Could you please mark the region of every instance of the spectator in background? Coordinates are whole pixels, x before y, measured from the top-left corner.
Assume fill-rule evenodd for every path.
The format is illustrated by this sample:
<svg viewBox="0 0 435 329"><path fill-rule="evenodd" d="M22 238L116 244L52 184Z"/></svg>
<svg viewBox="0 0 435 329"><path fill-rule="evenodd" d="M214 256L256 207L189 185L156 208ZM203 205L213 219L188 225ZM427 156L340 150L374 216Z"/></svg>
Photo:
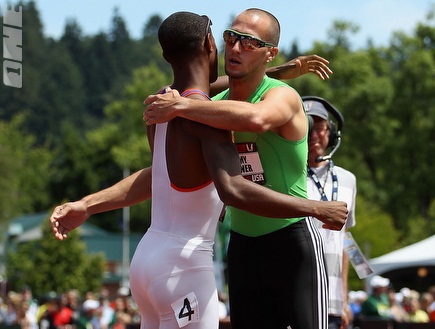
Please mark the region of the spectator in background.
<svg viewBox="0 0 435 329"><path fill-rule="evenodd" d="M57 303L57 310L53 315L54 327L57 329L62 329L70 327L74 322L74 316L73 318L74 311L69 307L68 302L67 296L63 293L62 295L54 301Z"/></svg>
<svg viewBox="0 0 435 329"><path fill-rule="evenodd" d="M359 318L361 311L361 306L363 302L367 299L367 294L366 292L362 290L357 290L359 291L350 291L348 295L348 300L351 312L352 312L352 318L355 320Z"/></svg>
<svg viewBox="0 0 435 329"><path fill-rule="evenodd" d="M37 329L38 328L37 317L39 309L38 301L34 298L33 299L33 294L31 289L27 286L25 286L21 291L22 298L22 302L25 306L26 310L26 317L29 322L28 324L29 328L33 329Z"/></svg>
<svg viewBox="0 0 435 329"><path fill-rule="evenodd" d="M115 313L115 320L114 329L126 329L128 325L132 324L133 319L127 307L127 301L125 300L121 297L117 297L113 302L113 305Z"/></svg>
<svg viewBox="0 0 435 329"><path fill-rule="evenodd" d="M419 299L415 298L412 298L410 302L410 306L409 319L410 322L419 323L425 323L429 322L429 317L427 313L423 310L420 308L420 304Z"/></svg>
<svg viewBox="0 0 435 329"><path fill-rule="evenodd" d="M419 300L420 302L420 308L424 311L429 315L430 311L430 307L432 304L434 300L432 294L428 292L423 292L425 293L422 293Z"/></svg>
<svg viewBox="0 0 435 329"><path fill-rule="evenodd" d="M126 312L129 316L131 320L130 324L136 324L140 323L140 313L138 308L137 305L133 299L131 295L130 289L126 287L120 287L117 292L117 298L116 300L120 299L122 302L124 308L125 314ZM127 317L124 317L125 320L127 320Z"/></svg>
<svg viewBox="0 0 435 329"><path fill-rule="evenodd" d="M82 313L77 323L77 329L101 329L99 318L100 314L99 313L100 302L94 299L87 299L83 302L82 309Z"/></svg>
<svg viewBox="0 0 435 329"><path fill-rule="evenodd" d="M429 286L428 292L432 295L433 301L429 307L428 309L431 322L435 322L435 285L430 287Z"/></svg>
<svg viewBox="0 0 435 329"><path fill-rule="evenodd" d="M4 307L1 311L1 316L3 321L2 323L6 325L13 325L17 323L17 306L18 304L17 293L13 292L9 292L5 301L6 307Z"/></svg>
<svg viewBox="0 0 435 329"><path fill-rule="evenodd" d="M324 223L316 219L315 222L322 236L325 251L326 265L329 283L328 329L347 328L349 323L349 312L347 307L348 285L348 273L349 261L344 249L344 241L347 230L355 225L355 207L357 188L355 175L344 168L334 165L332 159L319 161L322 157L327 155L328 149L336 144L336 132L330 121L327 108L331 109L332 105L319 98L319 100L312 99L303 101L306 110L313 123L308 136L308 165L307 186L308 198L313 200L334 201L343 201L347 203L348 211L348 216L345 224L341 230L337 231L324 228Z"/></svg>
<svg viewBox="0 0 435 329"><path fill-rule="evenodd" d="M114 310L110 305L109 293L107 289L102 289L100 293L99 299L100 305L100 310L101 314L100 319L100 323L101 329L107 329L112 328L116 320L115 312Z"/></svg>
<svg viewBox="0 0 435 329"><path fill-rule="evenodd" d="M409 320L409 316L407 312L403 307L402 304L403 300L403 296L401 292L396 293L393 289L388 292L388 296L389 298L391 319L397 322L406 322Z"/></svg>
<svg viewBox="0 0 435 329"><path fill-rule="evenodd" d="M21 329L32 329L32 321L28 315L27 314L27 313L29 309L29 305L28 301L23 301L18 305L17 310L17 319L16 324L20 326Z"/></svg>
<svg viewBox="0 0 435 329"><path fill-rule="evenodd" d="M80 316L80 308L81 306L79 302L80 296L79 292L78 291L74 289L70 289L65 293L67 302L67 306L73 311L73 323L77 322Z"/></svg>
<svg viewBox="0 0 435 329"><path fill-rule="evenodd" d="M376 275L370 279L370 284L372 291L366 301L362 304L361 313L363 319L382 319L386 320L390 319L390 312L391 312L388 298L387 294L387 290L390 283L389 279Z"/></svg>
<svg viewBox="0 0 435 329"><path fill-rule="evenodd" d="M411 309L410 303L411 299L411 291L408 287L404 287L400 289L400 292L402 295L403 296L402 305L407 312L409 313Z"/></svg>
<svg viewBox="0 0 435 329"><path fill-rule="evenodd" d="M56 293L51 292L44 298L44 302L40 308L40 313L38 317L39 327L42 329L56 329L55 322L55 318L60 309L60 300Z"/></svg>

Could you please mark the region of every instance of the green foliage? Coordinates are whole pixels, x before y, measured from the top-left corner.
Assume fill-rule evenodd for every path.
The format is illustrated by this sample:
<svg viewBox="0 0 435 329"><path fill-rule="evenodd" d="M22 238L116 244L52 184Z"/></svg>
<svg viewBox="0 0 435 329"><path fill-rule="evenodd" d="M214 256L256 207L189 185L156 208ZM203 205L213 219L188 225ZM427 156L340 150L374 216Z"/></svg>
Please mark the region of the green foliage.
<svg viewBox="0 0 435 329"><path fill-rule="evenodd" d="M84 193L90 193L96 191L100 186L99 176L95 171L103 157L98 157L98 161L94 161L98 153L92 146L88 144L80 134L74 129L72 125L65 125L64 132L64 137L58 143L58 147L54 153L52 168L50 175L50 189L52 193L52 201L60 202L64 199L75 200L81 198ZM104 167L110 168L110 158L105 157Z"/></svg>
<svg viewBox="0 0 435 329"><path fill-rule="evenodd" d="M121 98L109 104L105 109L105 114L106 120L100 127L88 133L87 138L87 145L93 145L93 152L100 150L102 155L108 156L117 164L118 168L128 169L131 173L145 167L151 165L151 154L146 134L146 125L142 119L144 110L143 101L146 95L154 93L164 86L170 84L170 78L162 73L154 66L150 66L137 69L133 72L132 81L125 85ZM150 202L148 201L132 207L131 214L131 229L141 232L145 232L150 222ZM96 224L103 221L99 220L94 223Z"/></svg>
<svg viewBox="0 0 435 329"><path fill-rule="evenodd" d="M4 174L0 176L0 221L4 221L22 213L31 212L42 205L45 207L50 201L47 189L47 184L49 180L49 166L51 159L51 154L44 148L35 146L35 138L31 135L22 133L22 128L25 117L22 115L18 115L8 122L4 122L0 121L0 170Z"/></svg>
<svg viewBox="0 0 435 329"><path fill-rule="evenodd" d="M366 200L362 196L358 196L356 203L357 207L356 212L357 225L351 229L352 234L367 258L372 258L380 256L399 247L398 242L400 235L399 231L394 226L393 218L375 204Z"/></svg>
<svg viewBox="0 0 435 329"><path fill-rule="evenodd" d="M98 128L88 134L88 142L98 147L105 145L111 145L109 152L117 164L122 168L126 166L133 170L137 170L151 164L151 156L146 134L146 125L142 119L144 110L143 101L146 95L154 93L164 86L170 83L169 77L162 75L155 66L150 66L137 69L133 73L133 79L125 86L121 98L109 104L105 109L106 121Z"/></svg>
<svg viewBox="0 0 435 329"><path fill-rule="evenodd" d="M367 259L374 258L399 248L398 242L400 234L394 226L393 219L386 212L382 210L375 204L366 200L359 194L356 201L356 211L355 215L357 224L350 231L361 250ZM364 289L364 282L359 279L354 269L349 264L349 289L352 290Z"/></svg>
<svg viewBox="0 0 435 329"><path fill-rule="evenodd" d="M12 241L9 245L6 262L7 266L7 276L8 282L13 290L17 291L26 285L30 287L36 296L42 296L51 290L59 294L71 289L76 289L82 293L89 291L96 291L100 289L103 277L104 267L104 256L99 254L93 255L87 255L85 252L85 247L84 243L80 241L78 231L72 231L66 240L60 241L56 240L53 235L48 220L42 225L42 239L29 242L21 243L15 246Z"/></svg>
<svg viewBox="0 0 435 329"><path fill-rule="evenodd" d="M332 40L334 47L341 47L346 49L350 49L351 43L348 34L354 34L359 31L359 27L353 23L346 21L337 20L333 22L333 26L328 32L328 37Z"/></svg>

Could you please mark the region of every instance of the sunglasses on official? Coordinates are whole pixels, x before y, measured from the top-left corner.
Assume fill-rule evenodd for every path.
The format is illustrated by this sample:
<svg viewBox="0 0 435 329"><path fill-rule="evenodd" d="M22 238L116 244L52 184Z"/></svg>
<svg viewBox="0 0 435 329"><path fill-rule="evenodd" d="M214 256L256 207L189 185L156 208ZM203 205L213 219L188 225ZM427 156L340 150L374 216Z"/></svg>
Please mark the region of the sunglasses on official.
<svg viewBox="0 0 435 329"><path fill-rule="evenodd" d="M259 48L266 47L277 47L273 43L266 42L258 38L248 34L240 33L234 30L230 29L226 29L223 34L223 38L225 42L229 45L234 45L238 40L246 51L251 51Z"/></svg>

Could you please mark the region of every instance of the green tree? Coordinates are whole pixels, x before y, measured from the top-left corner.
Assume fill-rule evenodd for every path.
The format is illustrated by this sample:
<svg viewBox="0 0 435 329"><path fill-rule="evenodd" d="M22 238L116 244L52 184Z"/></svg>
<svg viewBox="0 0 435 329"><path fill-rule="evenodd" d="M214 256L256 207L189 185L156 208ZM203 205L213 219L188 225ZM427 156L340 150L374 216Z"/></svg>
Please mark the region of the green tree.
<svg viewBox="0 0 435 329"><path fill-rule="evenodd" d="M103 112L104 106L110 101L110 92L113 81L117 76L113 72L118 72L116 68L116 62L113 54L111 50L111 46L106 33L101 32L89 40L86 49L86 54L84 59L85 65L85 71L83 72L85 79L85 84L87 91L87 110L93 117L99 119L103 118Z"/></svg>
<svg viewBox="0 0 435 329"><path fill-rule="evenodd" d="M37 134L38 138L41 143L47 141L52 145L57 143L65 132L64 127L69 126L73 127L83 135L89 121L89 116L86 110L86 93L83 78L78 66L73 61L68 51L64 45L53 41L50 47L50 66L45 70L44 87L40 92L40 101L37 111L32 111L29 115L29 119L32 123L33 131Z"/></svg>
<svg viewBox="0 0 435 329"><path fill-rule="evenodd" d="M144 109L143 100L148 94L154 93L162 87L170 83L170 78L162 73L154 65L136 69L133 73L132 81L126 85L121 98L109 104L105 109L105 122L98 128L88 133L88 144L93 146L93 150L99 150L98 152L105 153L111 157L117 165L121 174L123 168L127 168L130 172L134 172L151 164L151 155L146 135L146 126L142 119ZM144 232L149 225L150 211L150 205L149 201L131 208L131 229L141 232ZM99 219L92 223L97 224L103 222ZM121 218L120 210L118 217Z"/></svg>
<svg viewBox="0 0 435 329"><path fill-rule="evenodd" d="M58 42L62 44L66 47L75 63L79 65L83 63L82 59L85 54L85 46L86 44L82 29L76 20L77 19L68 19L66 23L64 31L62 36ZM83 70L83 67L80 68Z"/></svg>
<svg viewBox="0 0 435 329"><path fill-rule="evenodd" d="M6 258L8 283L11 285L11 289L17 290L21 289L24 285L30 286L36 296L42 296L51 290L59 294L71 289L76 289L82 293L89 291L96 291L101 288L103 276L105 259L103 255L99 254L89 255L85 253L85 245L79 238L79 229L69 233L68 239L61 241L56 240L53 235L48 220L42 224L42 238L36 241L21 243L15 246L11 245Z"/></svg>
<svg viewBox="0 0 435 329"><path fill-rule="evenodd" d="M50 186L51 198L53 203L59 203L66 199L69 200L75 200L80 199L84 195L95 191L101 186L100 177L97 168L104 163L106 169L103 173L107 174L107 170L112 167L113 161L103 153L98 155L91 145L87 144L85 139L72 127L70 126L65 129L64 137L59 141L58 146L53 153L52 169L50 173Z"/></svg>
<svg viewBox="0 0 435 329"><path fill-rule="evenodd" d="M143 38L151 37L155 38L157 34L159 28L163 20L161 16L159 15L152 15L149 19L145 24L143 30Z"/></svg>
<svg viewBox="0 0 435 329"><path fill-rule="evenodd" d="M421 217L427 220L429 207L434 198L433 186L435 183L435 179L432 173L432 155L435 150L435 96L433 92L435 85L433 74L435 70L435 51L426 45L434 44L430 39L430 33L426 33L421 37L408 37L402 34L396 34L389 53L394 74L392 74L395 90L395 94L387 115L396 121L394 133L396 137L390 146L388 155L394 166L394 170L386 171L385 182L392 182L389 194L388 207L397 219L399 225L402 229L407 226L406 222L413 217ZM435 35L435 27L432 27L432 35Z"/></svg>
<svg viewBox="0 0 435 329"><path fill-rule="evenodd" d="M368 260L372 258L377 257L396 249L401 246L398 243L400 235L399 231L394 227L394 223L392 217L373 203L358 194L356 202L356 226L350 230L355 240L363 253ZM364 289L364 282L359 279L354 269L349 264L349 289L352 290Z"/></svg>
<svg viewBox="0 0 435 329"><path fill-rule="evenodd" d="M154 65L167 75L172 74L172 70L166 61L162 58L162 50L160 45L158 41L158 35L157 37L158 30L163 20L159 15L152 15L149 19L145 25L143 30L143 34L141 39L137 43L135 49L137 56L139 60L139 66L142 67L143 66Z"/></svg>
<svg viewBox="0 0 435 329"><path fill-rule="evenodd" d="M332 40L334 48L335 47L347 49L351 49L351 44L349 35L355 34L359 31L360 27L355 24L351 22L346 21L336 20L333 24L332 28L328 30L328 38Z"/></svg>
<svg viewBox="0 0 435 329"><path fill-rule="evenodd" d="M111 73L118 77L112 80L112 83L110 92L116 99L120 95L124 85L128 82L133 68L139 66L139 59L136 55L135 50L137 47L135 42L131 39L124 19L120 16L118 7L115 7L111 25L108 35L111 47L111 52L114 58L116 65L113 69L117 70Z"/></svg>
<svg viewBox="0 0 435 329"><path fill-rule="evenodd" d="M47 149L35 145L35 138L31 135L23 134L23 123L25 119L24 115L18 115L9 122L0 122L0 168L3 174L0 177L0 221L6 221L17 215L47 208L50 201L49 195L47 187L49 172L49 166L51 159L51 155Z"/></svg>

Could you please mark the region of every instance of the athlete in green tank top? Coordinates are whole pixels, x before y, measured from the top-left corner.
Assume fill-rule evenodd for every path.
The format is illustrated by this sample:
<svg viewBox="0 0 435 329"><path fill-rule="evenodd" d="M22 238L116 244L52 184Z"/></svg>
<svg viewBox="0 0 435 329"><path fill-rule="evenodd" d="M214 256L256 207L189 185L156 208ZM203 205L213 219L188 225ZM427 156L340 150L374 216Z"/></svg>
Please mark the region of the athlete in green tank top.
<svg viewBox="0 0 435 329"><path fill-rule="evenodd" d="M238 147L241 163L242 173L245 177L276 191L298 197L307 198L306 183L306 166L308 153L307 136L298 141L289 141L269 130L261 134L246 132L234 132L234 140ZM247 236L260 236L275 231L299 221L304 218L271 218L254 215L245 211L231 207L231 230ZM260 101L264 93L275 87L292 88L283 82L265 76L264 80L253 94L246 101L255 104ZM227 100L229 92L226 90L212 98L215 100Z"/></svg>

